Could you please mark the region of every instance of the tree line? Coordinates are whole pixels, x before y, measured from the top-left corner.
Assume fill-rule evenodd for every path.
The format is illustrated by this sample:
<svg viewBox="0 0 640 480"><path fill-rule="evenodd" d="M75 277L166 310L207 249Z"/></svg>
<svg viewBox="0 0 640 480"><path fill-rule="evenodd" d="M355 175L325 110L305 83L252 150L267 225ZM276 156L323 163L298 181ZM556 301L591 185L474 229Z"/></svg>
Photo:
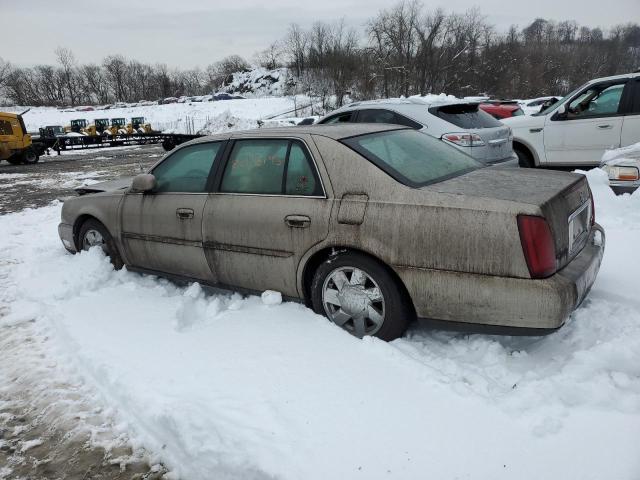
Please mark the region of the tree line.
<svg viewBox="0 0 640 480"><path fill-rule="evenodd" d="M224 88L235 72L249 70L252 63L268 68L288 67L291 77L289 93L302 93L321 98L324 105L341 105L346 98L363 99L444 92L458 96L489 95L505 98L521 98L565 93L591 78L629 72L640 67L640 25L633 23L614 26L606 30L579 25L574 21L535 20L525 27L512 26L507 32L498 32L476 8L463 13L448 13L441 9L429 10L416 0L402 2L380 11L360 31L346 26L343 20L331 23L317 22L306 30L295 24L290 25L285 35L254 56L251 63L235 54L205 67L185 70L169 68L166 64L146 64L117 54L106 57L100 64L79 64L69 49L59 48L55 51L57 64L18 68L0 58L0 96L15 104L59 106L152 100L181 95L202 95Z"/></svg>

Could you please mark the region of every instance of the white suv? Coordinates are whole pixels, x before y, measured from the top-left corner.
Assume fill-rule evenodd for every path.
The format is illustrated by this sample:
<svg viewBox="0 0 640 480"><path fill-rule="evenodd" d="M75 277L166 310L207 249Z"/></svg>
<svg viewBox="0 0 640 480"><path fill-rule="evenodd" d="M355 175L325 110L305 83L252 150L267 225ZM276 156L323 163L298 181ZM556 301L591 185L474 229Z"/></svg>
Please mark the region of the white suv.
<svg viewBox="0 0 640 480"><path fill-rule="evenodd" d="M442 140L486 164L500 164L517 166L517 158L513 152L511 130L487 113L479 109L477 102L443 99L439 95L429 97L411 97L404 99L388 99L356 102L345 106L320 119L316 124L357 123L383 123L405 125Z"/></svg>
<svg viewBox="0 0 640 480"><path fill-rule="evenodd" d="M555 104L537 114L503 119L504 123L512 128L514 137L513 148L519 158L520 165L528 167L541 166L560 166L571 167L599 165L604 151L630 145L640 141L640 72L592 80L574 91Z"/></svg>

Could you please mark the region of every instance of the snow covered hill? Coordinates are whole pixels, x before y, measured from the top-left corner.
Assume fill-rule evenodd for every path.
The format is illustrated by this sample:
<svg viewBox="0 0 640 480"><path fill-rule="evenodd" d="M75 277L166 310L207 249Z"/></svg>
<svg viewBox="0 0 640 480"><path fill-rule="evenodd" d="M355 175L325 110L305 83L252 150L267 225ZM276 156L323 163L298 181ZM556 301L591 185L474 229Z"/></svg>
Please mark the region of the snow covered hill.
<svg viewBox="0 0 640 480"><path fill-rule="evenodd" d="M232 294L205 294L196 283L184 289L162 279L113 269L99 250L69 256L61 246L56 230L61 204L0 216L0 329L22 328L42 345L49 345L46 356L21 356L19 348L2 354L2 364L21 364L24 377L41 370L40 362L66 364L100 399L86 398L113 413L115 423L127 429L134 445L142 445L172 470L170 478L279 479L536 479L599 479L636 480L640 475L637 441L640 436L640 304L638 300L639 256L632 254L640 243L640 194L617 197L608 189L606 175L597 169L587 174L596 199L596 216L607 232L607 247L601 272L588 299L558 332L545 337L504 337L433 331L417 324L405 337L389 344L370 338L359 341L301 305Z"/></svg>

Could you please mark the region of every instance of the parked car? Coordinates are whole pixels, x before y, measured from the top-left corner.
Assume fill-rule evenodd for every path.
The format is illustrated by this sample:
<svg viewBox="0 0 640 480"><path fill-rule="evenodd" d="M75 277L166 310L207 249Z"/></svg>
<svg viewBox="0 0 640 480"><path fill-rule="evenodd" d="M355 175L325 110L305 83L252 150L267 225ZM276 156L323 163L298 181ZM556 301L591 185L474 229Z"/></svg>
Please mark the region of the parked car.
<svg viewBox="0 0 640 480"><path fill-rule="evenodd" d="M640 141L640 73L631 73L592 80L575 90L558 102L538 114L504 119L504 123L512 128L514 137L513 145L521 166L529 167L540 166L590 167L599 165L604 151L630 145Z"/></svg>
<svg viewBox="0 0 640 480"><path fill-rule="evenodd" d="M479 104L479 108L492 116L498 120L515 116L525 115L523 111L516 101L499 101L491 100Z"/></svg>
<svg viewBox="0 0 640 480"><path fill-rule="evenodd" d="M538 98L522 100L518 102L526 115L530 115L535 113L539 113L543 109L547 108L558 102L562 97L558 96L548 96L544 97L538 97Z"/></svg>
<svg viewBox="0 0 640 480"><path fill-rule="evenodd" d="M168 98L164 98L161 103L164 104L170 104L179 102L177 97L166 97Z"/></svg>
<svg viewBox="0 0 640 480"><path fill-rule="evenodd" d="M630 146L610 151L605 152L602 160L601 167L608 175L609 179L609 185L616 194L632 193L640 187L640 142Z"/></svg>
<svg viewBox="0 0 640 480"><path fill-rule="evenodd" d="M205 137L180 145L149 170L131 180L82 187L80 196L64 202L58 234L71 253L101 245L116 266L245 291L275 290L290 298L299 299L357 337L372 335L388 340L399 337L415 316L442 320L538 329L557 329L586 296L598 272L604 249L604 231L595 222L591 195L585 176L573 173L488 167L443 142L409 128L390 125L355 124L264 129Z"/></svg>
<svg viewBox="0 0 640 480"><path fill-rule="evenodd" d="M408 126L456 147L476 159L487 164L507 163L517 165L517 158L512 149L512 141L510 129L480 109L478 103L463 101L457 102L436 100L432 101L414 97L403 99L391 99L355 102L341 108L320 119L317 123L323 125L339 123L384 123Z"/></svg>
<svg viewBox="0 0 640 480"><path fill-rule="evenodd" d="M227 100L240 99L244 99L245 97L238 95L221 92L222 93L217 93L212 96L212 100L215 101Z"/></svg>

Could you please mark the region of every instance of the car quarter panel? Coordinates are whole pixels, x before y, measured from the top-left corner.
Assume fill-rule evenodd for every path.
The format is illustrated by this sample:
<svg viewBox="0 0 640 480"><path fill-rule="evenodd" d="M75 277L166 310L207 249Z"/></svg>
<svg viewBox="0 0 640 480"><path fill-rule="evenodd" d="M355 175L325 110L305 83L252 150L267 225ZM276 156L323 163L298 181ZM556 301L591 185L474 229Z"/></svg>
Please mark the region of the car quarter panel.
<svg viewBox="0 0 640 480"><path fill-rule="evenodd" d="M527 278L529 274L521 247L516 219L516 213L540 214L537 207L515 202L440 192L430 187L416 189L405 186L393 179L377 167L343 144L318 135L314 138L320 150L332 181L337 208L332 212L332 226L325 244L351 246L373 254L392 267L405 266ZM366 211L362 222L342 222L338 215L345 209L341 202L365 204L362 209Z"/></svg>

